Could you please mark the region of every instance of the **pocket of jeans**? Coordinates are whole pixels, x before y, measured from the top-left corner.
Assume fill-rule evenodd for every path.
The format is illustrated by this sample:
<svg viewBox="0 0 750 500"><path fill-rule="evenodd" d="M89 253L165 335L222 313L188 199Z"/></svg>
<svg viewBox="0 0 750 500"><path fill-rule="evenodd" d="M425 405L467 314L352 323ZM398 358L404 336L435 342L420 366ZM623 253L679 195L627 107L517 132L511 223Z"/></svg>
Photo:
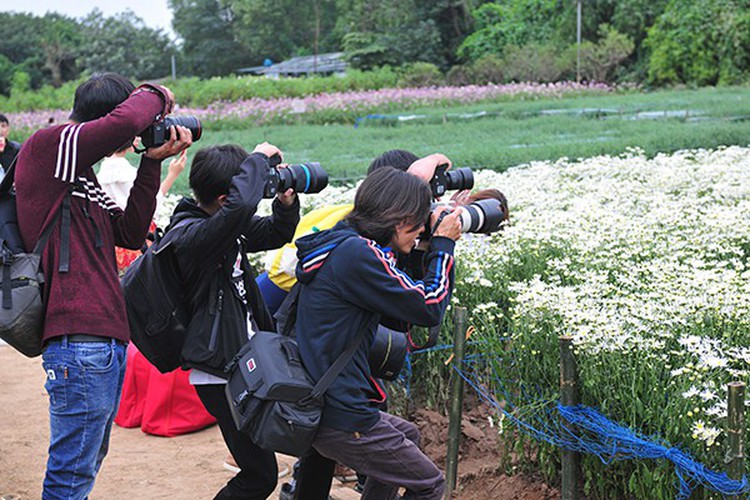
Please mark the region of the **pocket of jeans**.
<svg viewBox="0 0 750 500"><path fill-rule="evenodd" d="M47 378L45 384L45 388L49 396L50 413L63 413L67 408L66 383L66 367L62 365L50 362L44 362L42 366L47 374Z"/></svg>
<svg viewBox="0 0 750 500"><path fill-rule="evenodd" d="M108 371L113 367L115 359L115 353L112 343L99 343L97 344L86 344L79 346L76 358L78 365L86 371L93 372L104 372Z"/></svg>

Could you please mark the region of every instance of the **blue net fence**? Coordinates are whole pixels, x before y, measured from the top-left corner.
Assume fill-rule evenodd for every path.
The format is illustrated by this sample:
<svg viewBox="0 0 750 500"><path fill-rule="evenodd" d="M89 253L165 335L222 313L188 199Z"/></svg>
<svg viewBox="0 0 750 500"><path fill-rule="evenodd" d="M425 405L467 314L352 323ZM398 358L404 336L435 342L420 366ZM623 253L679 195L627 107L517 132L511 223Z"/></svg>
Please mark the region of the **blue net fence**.
<svg viewBox="0 0 750 500"><path fill-rule="evenodd" d="M503 389L502 377L497 373L501 364L500 360L481 354L473 354L466 357L461 368L454 363L450 365L481 398L520 430L535 439L565 449L595 456L605 464L626 460L663 459L672 462L677 478L677 499L684 500L699 486L727 497L749 497L750 485L746 476L740 480L733 480L723 472L719 473L698 462L689 455L656 436L644 436L609 419L593 408L581 405L573 406L563 406L557 401L543 400L542 391L528 390L516 385L512 394ZM402 381L408 394L412 372L411 356L438 351L449 351L453 345L440 345L433 348L415 352L408 356L402 375ZM468 342L475 345L479 342Z"/></svg>

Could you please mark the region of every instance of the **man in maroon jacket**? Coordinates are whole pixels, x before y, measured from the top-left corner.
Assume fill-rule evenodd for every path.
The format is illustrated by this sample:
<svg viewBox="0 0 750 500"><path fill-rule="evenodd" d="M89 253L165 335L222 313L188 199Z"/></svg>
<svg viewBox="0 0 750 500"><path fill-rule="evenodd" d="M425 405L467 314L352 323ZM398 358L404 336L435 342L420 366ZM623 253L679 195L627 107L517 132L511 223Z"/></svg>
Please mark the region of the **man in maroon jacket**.
<svg viewBox="0 0 750 500"><path fill-rule="evenodd" d="M125 209L121 209L101 190L92 166L171 112L174 97L167 88L147 84L135 89L130 81L116 74L108 73L93 76L77 88L70 123L39 130L25 142L18 156L15 178L19 227L27 250L31 250L45 227L50 224L56 225L42 255L45 283L44 292L46 304L43 363L47 376L46 387L50 403L50 443L43 499L84 499L89 494L102 461L107 452L111 426L118 406L125 365L125 345L130 338L124 301L117 276L114 246L138 249L143 245L155 207L161 172L161 161L189 147L192 141L190 131L183 127L172 128L168 142L145 152Z"/></svg>

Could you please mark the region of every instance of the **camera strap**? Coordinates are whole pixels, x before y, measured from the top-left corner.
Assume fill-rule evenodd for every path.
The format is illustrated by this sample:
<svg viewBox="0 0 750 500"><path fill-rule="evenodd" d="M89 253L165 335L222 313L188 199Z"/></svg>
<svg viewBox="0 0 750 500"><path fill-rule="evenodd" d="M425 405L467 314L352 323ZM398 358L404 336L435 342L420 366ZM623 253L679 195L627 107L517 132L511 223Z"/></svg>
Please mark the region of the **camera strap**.
<svg viewBox="0 0 750 500"><path fill-rule="evenodd" d="M450 214L452 212L449 210L443 210L439 215L437 220L433 226L431 228L430 235L434 235L435 232L446 216Z"/></svg>

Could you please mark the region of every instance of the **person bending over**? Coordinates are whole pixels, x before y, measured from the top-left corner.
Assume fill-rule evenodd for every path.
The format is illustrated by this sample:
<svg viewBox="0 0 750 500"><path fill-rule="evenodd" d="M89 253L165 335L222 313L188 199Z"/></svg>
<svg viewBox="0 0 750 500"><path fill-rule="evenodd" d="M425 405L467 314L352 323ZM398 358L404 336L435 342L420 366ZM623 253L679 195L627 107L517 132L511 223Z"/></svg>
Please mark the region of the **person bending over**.
<svg viewBox="0 0 750 500"><path fill-rule="evenodd" d="M442 499L444 484L443 474L418 447L419 434L415 425L380 410L373 398L377 392L367 360L377 326L382 315L416 325L431 326L440 324L450 299L453 283L453 252L455 241L461 236L457 212L433 214L430 221L434 228L425 259L427 264L424 280L415 280L396 267L394 252L409 254L430 215L432 190L424 180L392 168L381 168L370 174L357 190L353 209L346 218L331 229L314 233L297 240L298 255L297 278L302 285L297 311L296 334L302 361L310 376L317 381L363 328L364 336L352 359L328 389L319 432L312 446L320 455L344 464L368 477L363 493L363 499L392 499L401 485L413 498Z"/></svg>

